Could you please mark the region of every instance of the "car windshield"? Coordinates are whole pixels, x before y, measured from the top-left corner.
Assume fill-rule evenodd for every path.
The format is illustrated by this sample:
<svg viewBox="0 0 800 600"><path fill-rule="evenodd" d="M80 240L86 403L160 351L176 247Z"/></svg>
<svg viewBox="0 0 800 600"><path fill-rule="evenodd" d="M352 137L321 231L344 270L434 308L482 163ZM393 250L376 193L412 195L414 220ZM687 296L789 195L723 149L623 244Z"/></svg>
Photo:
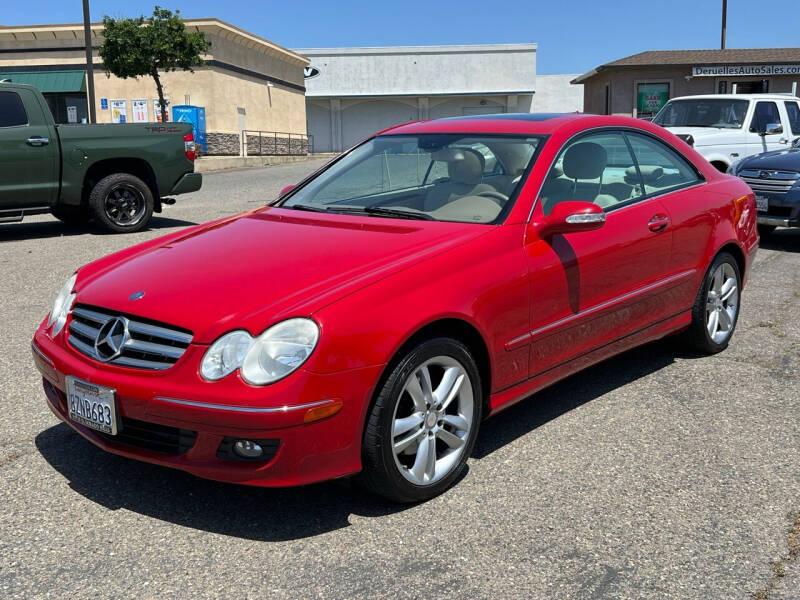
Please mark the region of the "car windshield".
<svg viewBox="0 0 800 600"><path fill-rule="evenodd" d="M653 122L664 127L705 127L739 129L743 124L749 104L747 100L727 99L689 99L685 100L674 100L667 103L653 120Z"/></svg>
<svg viewBox="0 0 800 600"><path fill-rule="evenodd" d="M455 134L425 134L421 135L384 135L376 137L356 148L303 186L292 191L286 199L278 204L285 208L399 218L480 223L496 223L507 215L524 176L542 141L541 137L529 136Z"/></svg>

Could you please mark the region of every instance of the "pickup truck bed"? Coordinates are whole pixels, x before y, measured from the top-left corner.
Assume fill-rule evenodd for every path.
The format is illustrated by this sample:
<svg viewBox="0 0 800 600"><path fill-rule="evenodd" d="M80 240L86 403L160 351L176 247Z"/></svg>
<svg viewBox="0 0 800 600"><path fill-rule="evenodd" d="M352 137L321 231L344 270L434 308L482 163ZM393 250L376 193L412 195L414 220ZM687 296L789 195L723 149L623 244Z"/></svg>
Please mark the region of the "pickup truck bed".
<svg viewBox="0 0 800 600"><path fill-rule="evenodd" d="M145 227L153 212L160 212L168 196L195 191L202 186L202 175L194 172L194 144L191 125L186 123L105 125L56 125L44 99L36 89L30 86L0 83L0 222L20 221L26 214L49 212L66 222L79 223L93 219L106 230L117 232L137 231Z"/></svg>

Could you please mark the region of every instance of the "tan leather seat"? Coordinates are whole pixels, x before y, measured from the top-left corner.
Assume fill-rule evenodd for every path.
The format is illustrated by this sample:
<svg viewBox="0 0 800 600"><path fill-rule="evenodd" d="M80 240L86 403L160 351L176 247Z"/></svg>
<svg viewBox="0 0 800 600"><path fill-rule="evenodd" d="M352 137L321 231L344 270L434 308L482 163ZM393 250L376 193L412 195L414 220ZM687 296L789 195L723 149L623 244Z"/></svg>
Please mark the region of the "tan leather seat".
<svg viewBox="0 0 800 600"><path fill-rule="evenodd" d="M449 179L436 184L428 190L423 205L423 211L433 211L456 199L466 196L478 195L482 192L494 192L498 191L492 186L481 182L485 161L482 154L472 149L466 148L445 148L434 153L432 158L437 161L443 161L447 163Z"/></svg>
<svg viewBox="0 0 800 600"><path fill-rule="evenodd" d="M562 165L564 177L549 177L544 186L542 194L543 207L545 215L550 213L554 205L559 202L577 200L595 202L601 206L609 206L616 201L615 197L599 193L602 187L602 175L607 165L607 151L601 145L591 142L580 142L569 147L563 157ZM598 183L591 182L579 183L579 180L598 180Z"/></svg>

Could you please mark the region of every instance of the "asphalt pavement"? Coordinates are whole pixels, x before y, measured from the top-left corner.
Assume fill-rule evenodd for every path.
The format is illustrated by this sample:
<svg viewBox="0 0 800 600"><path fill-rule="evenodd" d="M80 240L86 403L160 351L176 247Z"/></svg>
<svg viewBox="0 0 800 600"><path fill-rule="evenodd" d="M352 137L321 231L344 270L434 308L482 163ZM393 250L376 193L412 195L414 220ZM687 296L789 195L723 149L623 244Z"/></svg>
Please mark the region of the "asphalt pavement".
<svg viewBox="0 0 800 600"><path fill-rule="evenodd" d="M256 207L321 163L319 161L206 175L202 191L182 197L155 219L150 230L135 235L106 235L89 228L70 228L45 215L0 228L0 598L392 598L605 598L800 599L800 231L781 230L762 244L743 297L740 322L729 350L712 357L696 357L675 340L661 341L604 362L533 397L484 423L466 475L452 490L425 504L401 507L367 495L343 481L283 491L219 484L102 452L58 421L46 407L40 379L30 357L30 337L60 288L77 266L116 250L179 228Z"/></svg>

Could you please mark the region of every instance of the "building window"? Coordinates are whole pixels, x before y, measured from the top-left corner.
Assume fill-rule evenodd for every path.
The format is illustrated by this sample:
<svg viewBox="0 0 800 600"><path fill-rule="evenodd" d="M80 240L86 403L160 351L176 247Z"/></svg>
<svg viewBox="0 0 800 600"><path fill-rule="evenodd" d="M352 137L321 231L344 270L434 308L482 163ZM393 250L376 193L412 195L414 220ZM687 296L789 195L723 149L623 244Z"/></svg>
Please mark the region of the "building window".
<svg viewBox="0 0 800 600"><path fill-rule="evenodd" d="M604 109L604 115L611 115L610 106L610 84L605 84L604 95L605 104Z"/></svg>
<svg viewBox="0 0 800 600"><path fill-rule="evenodd" d="M670 91L669 83L639 83L637 86L637 116L641 118L650 118L654 117L669 99Z"/></svg>
<svg viewBox="0 0 800 600"><path fill-rule="evenodd" d="M718 93L721 94L726 94L727 92L727 81L719 81L718 86Z"/></svg>
<svg viewBox="0 0 800 600"><path fill-rule="evenodd" d="M753 81L735 82L736 88L735 93L742 94L748 94L769 93L769 80Z"/></svg>

